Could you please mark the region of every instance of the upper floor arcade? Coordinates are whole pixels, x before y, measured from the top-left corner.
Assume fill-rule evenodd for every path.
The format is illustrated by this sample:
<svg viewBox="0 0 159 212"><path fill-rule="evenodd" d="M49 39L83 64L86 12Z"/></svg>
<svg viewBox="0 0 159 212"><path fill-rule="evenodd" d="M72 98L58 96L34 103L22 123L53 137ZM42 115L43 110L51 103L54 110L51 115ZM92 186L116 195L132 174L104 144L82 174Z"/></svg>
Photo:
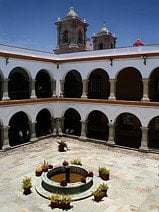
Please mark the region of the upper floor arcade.
<svg viewBox="0 0 159 212"><path fill-rule="evenodd" d="M22 99L45 98L60 97L110 100L139 101L159 102L159 65L158 61L159 57L159 50L158 46L148 46L126 48L122 48L111 50L94 51L88 52L67 54L63 55L58 55L16 48L16 47L1 46L0 59L0 100L17 100Z"/></svg>

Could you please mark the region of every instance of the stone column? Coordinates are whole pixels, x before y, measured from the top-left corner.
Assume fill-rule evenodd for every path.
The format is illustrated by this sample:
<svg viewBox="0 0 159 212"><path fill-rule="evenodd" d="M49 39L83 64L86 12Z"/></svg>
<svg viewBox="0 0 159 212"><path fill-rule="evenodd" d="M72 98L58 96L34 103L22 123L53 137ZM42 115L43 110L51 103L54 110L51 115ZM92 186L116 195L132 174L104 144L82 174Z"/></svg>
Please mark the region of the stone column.
<svg viewBox="0 0 159 212"><path fill-rule="evenodd" d="M63 97L64 91L64 85L65 81L64 80L60 80L60 97Z"/></svg>
<svg viewBox="0 0 159 212"><path fill-rule="evenodd" d="M2 145L3 143L2 148L4 150L10 148L9 140L9 136L7 135L9 135L8 130L9 130L9 126L2 126L1 128L2 132L1 130L2 134L1 137L2 141Z"/></svg>
<svg viewBox="0 0 159 212"><path fill-rule="evenodd" d="M148 145L147 147L148 141L148 128L146 127L141 127L142 132L142 136L140 149L144 150L148 150Z"/></svg>
<svg viewBox="0 0 159 212"><path fill-rule="evenodd" d="M109 132L108 143L110 144L115 145L114 138L115 129L115 125L112 123L108 123L109 128Z"/></svg>
<svg viewBox="0 0 159 212"><path fill-rule="evenodd" d="M83 86L82 98L87 98L88 88L88 80L82 80Z"/></svg>
<svg viewBox="0 0 159 212"><path fill-rule="evenodd" d="M117 80L113 79L108 80L110 81L110 95L108 99L111 100L116 100L116 81Z"/></svg>
<svg viewBox="0 0 159 212"><path fill-rule="evenodd" d="M55 126L53 131L53 135L60 135L61 137L62 133L62 119L60 118L55 118L54 120Z"/></svg>
<svg viewBox="0 0 159 212"><path fill-rule="evenodd" d="M37 98L35 92L35 81L37 80L32 80L31 83L31 99Z"/></svg>
<svg viewBox="0 0 159 212"><path fill-rule="evenodd" d="M141 101L146 102L150 101L148 91L149 93L148 89L148 85L149 81L150 80L146 79L141 80L143 81L143 99L142 97Z"/></svg>
<svg viewBox="0 0 159 212"><path fill-rule="evenodd" d="M81 121L81 136L80 137L81 139L85 139L86 138L87 126L87 122L89 121L85 121L81 120L80 123Z"/></svg>
<svg viewBox="0 0 159 212"><path fill-rule="evenodd" d="M3 96L2 101L6 101L10 100L9 96L8 95L8 81L10 80L6 79L3 81Z"/></svg>
<svg viewBox="0 0 159 212"><path fill-rule="evenodd" d="M35 128L37 121L32 121L34 122L29 122L30 128L31 137L30 141L36 141L37 140L36 135L36 128Z"/></svg>
<svg viewBox="0 0 159 212"><path fill-rule="evenodd" d="M52 97L55 98L56 96L56 81L54 80L53 79L51 83L52 89Z"/></svg>

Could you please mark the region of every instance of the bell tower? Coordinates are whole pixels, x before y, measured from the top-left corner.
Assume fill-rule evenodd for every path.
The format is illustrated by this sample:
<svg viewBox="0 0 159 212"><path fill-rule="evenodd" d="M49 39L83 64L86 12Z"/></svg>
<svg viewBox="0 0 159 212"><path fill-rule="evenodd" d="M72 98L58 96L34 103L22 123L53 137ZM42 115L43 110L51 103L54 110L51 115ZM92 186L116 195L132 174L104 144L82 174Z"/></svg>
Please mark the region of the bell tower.
<svg viewBox="0 0 159 212"><path fill-rule="evenodd" d="M112 35L112 33L108 31L108 30L105 25L105 23L99 33L96 34L98 35L94 35L92 36L93 42L93 50L99 50L106 49L115 48L116 46L116 41L117 37Z"/></svg>
<svg viewBox="0 0 159 212"><path fill-rule="evenodd" d="M86 33L88 25L85 20L83 21L82 22L78 15L74 10L74 7L72 6L71 5L69 13L61 20L59 17L58 20L55 24L57 27L57 48L53 51L57 54L61 54L68 53L85 51L86 49Z"/></svg>

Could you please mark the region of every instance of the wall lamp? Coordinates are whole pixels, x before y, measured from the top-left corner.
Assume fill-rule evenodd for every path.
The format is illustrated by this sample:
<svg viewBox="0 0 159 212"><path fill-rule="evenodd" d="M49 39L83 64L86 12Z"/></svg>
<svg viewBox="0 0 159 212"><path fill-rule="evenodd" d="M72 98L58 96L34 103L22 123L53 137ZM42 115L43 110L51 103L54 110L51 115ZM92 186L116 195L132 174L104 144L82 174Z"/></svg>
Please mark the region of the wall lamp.
<svg viewBox="0 0 159 212"><path fill-rule="evenodd" d="M5 56L5 58L6 66L9 62L9 57L7 56Z"/></svg>
<svg viewBox="0 0 159 212"><path fill-rule="evenodd" d="M110 65L113 66L113 58L110 58Z"/></svg>
<svg viewBox="0 0 159 212"><path fill-rule="evenodd" d="M143 55L143 62L146 66L147 62L147 55Z"/></svg>
<svg viewBox="0 0 159 212"><path fill-rule="evenodd" d="M56 66L57 64L57 69L59 69L60 63L61 62L57 62Z"/></svg>

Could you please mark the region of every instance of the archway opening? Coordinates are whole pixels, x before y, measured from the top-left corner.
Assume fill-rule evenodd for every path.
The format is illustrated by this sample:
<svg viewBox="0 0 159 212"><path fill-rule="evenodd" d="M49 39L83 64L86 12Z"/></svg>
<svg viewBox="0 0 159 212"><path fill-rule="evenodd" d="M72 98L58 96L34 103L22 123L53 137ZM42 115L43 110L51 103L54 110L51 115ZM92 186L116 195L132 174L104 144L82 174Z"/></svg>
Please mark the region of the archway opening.
<svg viewBox="0 0 159 212"><path fill-rule="evenodd" d="M119 116L116 121L115 132L115 142L117 145L129 147L134 148L139 148L141 145L141 136L142 138L141 124L138 118L132 114L130 113L124 113L120 115Z"/></svg>
<svg viewBox="0 0 159 212"><path fill-rule="evenodd" d="M21 111L13 115L9 122L9 142L10 146L14 146L22 144L30 141L31 136L30 133L29 121L28 117L25 113Z"/></svg>
<svg viewBox="0 0 159 212"><path fill-rule="evenodd" d="M64 133L68 134L77 135L75 136L80 136L81 134L81 121L80 123L81 118L79 113L74 109L71 108L67 110L64 115Z"/></svg>
<svg viewBox="0 0 159 212"><path fill-rule="evenodd" d="M2 127L3 127L0 123L0 150L2 150L3 145L2 132Z"/></svg>
<svg viewBox="0 0 159 212"><path fill-rule="evenodd" d="M69 72L68 73L65 78L64 89L64 97L73 98L80 98L82 95L82 91L83 87L82 80L80 73L75 70L73 70Z"/></svg>
<svg viewBox="0 0 159 212"><path fill-rule="evenodd" d="M25 70L19 67L17 67L12 70L9 76L8 87L8 94L11 100L25 99L29 99L30 97L31 92L30 91L30 86L29 77Z"/></svg>
<svg viewBox="0 0 159 212"><path fill-rule="evenodd" d="M150 101L155 102L159 102L159 68L156 68L152 73L150 76L149 85L149 97Z"/></svg>
<svg viewBox="0 0 159 212"><path fill-rule="evenodd" d="M53 132L52 125L52 120L50 112L46 109L42 109L38 114L36 120L37 124L36 122L36 136L38 137L45 136L52 133Z"/></svg>
<svg viewBox="0 0 159 212"><path fill-rule="evenodd" d="M130 67L122 70L118 75L116 85L116 99L119 100L139 101L140 101L143 95L143 88L142 77L140 73L137 69Z"/></svg>
<svg viewBox="0 0 159 212"><path fill-rule="evenodd" d="M3 88L2 90L3 78L1 74L0 75L0 100L2 100L3 96Z"/></svg>
<svg viewBox="0 0 159 212"><path fill-rule="evenodd" d="M148 128L149 129L148 132L148 147L151 149L159 149L159 116L154 118L150 121Z"/></svg>
<svg viewBox="0 0 159 212"><path fill-rule="evenodd" d="M36 77L35 88L35 90L37 98L48 98L52 97L52 93L51 82L50 76L46 70L43 70L39 71Z"/></svg>
<svg viewBox="0 0 159 212"><path fill-rule="evenodd" d="M87 136L88 138L92 138L102 140L106 140L107 142L108 138L109 129L108 124L108 120L104 113L103 113L99 111L95 110L96 111L92 111L89 115L88 117L87 130Z"/></svg>
<svg viewBox="0 0 159 212"><path fill-rule="evenodd" d="M99 43L99 45L98 49L100 50L104 49L103 44L104 43Z"/></svg>
<svg viewBox="0 0 159 212"><path fill-rule="evenodd" d="M88 98L91 99L108 99L108 98L110 94L110 87L109 78L108 74L103 70L101 69L97 69L95 70L90 74L88 86Z"/></svg>

